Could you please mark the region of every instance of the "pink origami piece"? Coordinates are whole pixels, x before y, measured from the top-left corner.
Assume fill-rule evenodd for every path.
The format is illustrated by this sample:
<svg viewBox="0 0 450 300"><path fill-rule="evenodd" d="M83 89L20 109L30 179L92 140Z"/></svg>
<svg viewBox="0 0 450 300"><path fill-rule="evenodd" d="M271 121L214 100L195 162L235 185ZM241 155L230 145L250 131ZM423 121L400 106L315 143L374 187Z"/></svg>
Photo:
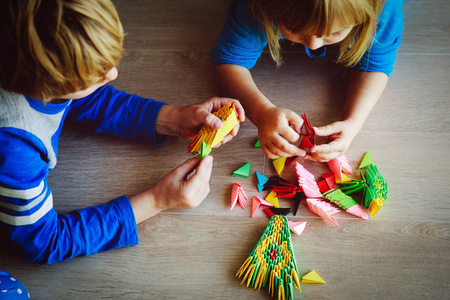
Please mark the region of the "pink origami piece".
<svg viewBox="0 0 450 300"><path fill-rule="evenodd" d="M330 169L341 181L343 180L342 173L352 174L352 169L348 162L348 160L345 155L343 155L327 162L328 165Z"/></svg>
<svg viewBox="0 0 450 300"><path fill-rule="evenodd" d="M252 213L251 217L253 218L257 210L260 205L267 207L273 207L274 205L267 201L257 196L253 196L252 201Z"/></svg>
<svg viewBox="0 0 450 300"><path fill-rule="evenodd" d="M298 236L300 236L304 230L307 222L305 221L298 222L288 221L288 223L290 230L296 234Z"/></svg>
<svg viewBox="0 0 450 300"><path fill-rule="evenodd" d="M244 210L247 206L248 202L248 198L243 189L239 184L235 183L234 183L232 188L231 199L231 210L233 209L237 202L239 202L239 204Z"/></svg>
<svg viewBox="0 0 450 300"><path fill-rule="evenodd" d="M322 195L316 182L313 175L300 164L301 163L296 162L296 166L295 167L297 175L299 185L302 189L307 198L322 198Z"/></svg>
<svg viewBox="0 0 450 300"><path fill-rule="evenodd" d="M337 226L339 226L338 225L335 219L331 216L336 213L340 212L340 210L329 202L321 200L322 199L307 198L306 200L309 208L310 210L323 218L331 222Z"/></svg>

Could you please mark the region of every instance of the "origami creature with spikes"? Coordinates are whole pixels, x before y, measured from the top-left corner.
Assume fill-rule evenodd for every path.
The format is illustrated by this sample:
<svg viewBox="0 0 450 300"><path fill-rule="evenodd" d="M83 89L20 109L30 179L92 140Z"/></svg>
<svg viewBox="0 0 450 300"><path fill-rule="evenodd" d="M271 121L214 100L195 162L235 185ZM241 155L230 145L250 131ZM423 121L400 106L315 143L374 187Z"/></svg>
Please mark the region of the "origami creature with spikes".
<svg viewBox="0 0 450 300"><path fill-rule="evenodd" d="M217 111L213 113L213 114L221 119L222 123L222 127L219 129L213 129L205 125L204 125L196 136L188 146L188 152L193 152L198 153L201 149L202 142L205 142L208 147L212 148L218 144L223 140L225 136L229 134L238 123L236 111L234 104L231 103L225 106L224 106Z"/></svg>
<svg viewBox="0 0 450 300"><path fill-rule="evenodd" d="M387 184L375 165L368 151L364 156L359 168L360 173L362 180L352 180L348 182L341 182L342 187L340 189L347 195L360 191L363 191L364 206L369 209L371 217L375 216L384 203L387 198L388 189L387 188Z"/></svg>
<svg viewBox="0 0 450 300"><path fill-rule="evenodd" d="M293 299L294 287L301 291L297 265L292 245L290 231L287 218L281 215L274 215L270 220L263 234L253 250L235 275L239 278L243 277L242 284L247 280L247 286L252 285L254 289L264 287L268 284L268 290L272 297L289 300Z"/></svg>

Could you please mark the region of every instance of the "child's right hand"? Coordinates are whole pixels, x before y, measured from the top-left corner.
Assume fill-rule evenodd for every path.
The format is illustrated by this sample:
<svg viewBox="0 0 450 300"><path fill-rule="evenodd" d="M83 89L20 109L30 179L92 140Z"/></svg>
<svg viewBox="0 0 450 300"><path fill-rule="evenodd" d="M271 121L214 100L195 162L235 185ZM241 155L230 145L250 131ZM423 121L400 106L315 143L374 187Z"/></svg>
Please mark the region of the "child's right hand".
<svg viewBox="0 0 450 300"><path fill-rule="evenodd" d="M306 154L305 150L299 148L291 143L294 143L298 141L300 137L300 132L303 121L295 112L287 109L275 107L270 107L261 112L255 124L258 128L258 135L261 146L264 153L268 158L273 159L284 157L299 156L304 157Z"/></svg>
<svg viewBox="0 0 450 300"><path fill-rule="evenodd" d="M206 197L210 191L209 182L212 170L213 156L207 156L201 159L197 156L186 161L181 165L167 174L154 186L130 198L131 203L137 224L151 217L164 210L172 208L196 208ZM195 173L188 178L188 177L195 169Z"/></svg>

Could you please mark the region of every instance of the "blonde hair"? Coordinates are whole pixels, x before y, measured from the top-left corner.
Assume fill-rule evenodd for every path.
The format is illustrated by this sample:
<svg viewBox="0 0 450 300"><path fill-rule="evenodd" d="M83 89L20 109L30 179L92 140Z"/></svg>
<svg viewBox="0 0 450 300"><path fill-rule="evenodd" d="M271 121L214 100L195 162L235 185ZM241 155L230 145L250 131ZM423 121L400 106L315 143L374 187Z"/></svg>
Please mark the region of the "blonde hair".
<svg viewBox="0 0 450 300"><path fill-rule="evenodd" d="M269 48L272 57L276 62L279 67L282 63L279 41L281 36L280 30L278 29L277 24L282 25L288 30L294 33L309 36L313 35L319 37L328 36L332 34L332 27L336 22L345 29L353 26L350 32L345 39L340 42L340 50L337 61L348 66L353 66L357 64L371 45L374 36L376 31L377 19L382 7L381 0L261 0L249 0L248 4L254 16L261 23L265 30L267 36Z"/></svg>
<svg viewBox="0 0 450 300"><path fill-rule="evenodd" d="M0 39L2 43L0 50L0 86L4 89L46 101L61 96L85 89L103 80L108 71L116 65L122 56L123 52L123 29L115 8L110 0L2 0L0 6Z"/></svg>

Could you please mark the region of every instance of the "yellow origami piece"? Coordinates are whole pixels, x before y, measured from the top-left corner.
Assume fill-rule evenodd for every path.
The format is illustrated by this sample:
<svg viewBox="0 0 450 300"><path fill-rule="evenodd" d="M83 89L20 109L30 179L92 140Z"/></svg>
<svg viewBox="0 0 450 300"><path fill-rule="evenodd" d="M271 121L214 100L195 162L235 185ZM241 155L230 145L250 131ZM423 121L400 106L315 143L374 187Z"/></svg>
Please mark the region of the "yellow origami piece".
<svg viewBox="0 0 450 300"><path fill-rule="evenodd" d="M237 115L235 109L234 104L230 103L212 114L216 116L221 119L222 123L222 127L219 129L213 129L205 125L204 125L188 147L188 152L194 152L198 153L201 149L202 142L204 142L211 148L222 142L225 136L229 134L238 123Z"/></svg>
<svg viewBox="0 0 450 300"><path fill-rule="evenodd" d="M303 276L301 282L308 283L314 283L323 284L327 283L319 276L319 274L314 270Z"/></svg>

